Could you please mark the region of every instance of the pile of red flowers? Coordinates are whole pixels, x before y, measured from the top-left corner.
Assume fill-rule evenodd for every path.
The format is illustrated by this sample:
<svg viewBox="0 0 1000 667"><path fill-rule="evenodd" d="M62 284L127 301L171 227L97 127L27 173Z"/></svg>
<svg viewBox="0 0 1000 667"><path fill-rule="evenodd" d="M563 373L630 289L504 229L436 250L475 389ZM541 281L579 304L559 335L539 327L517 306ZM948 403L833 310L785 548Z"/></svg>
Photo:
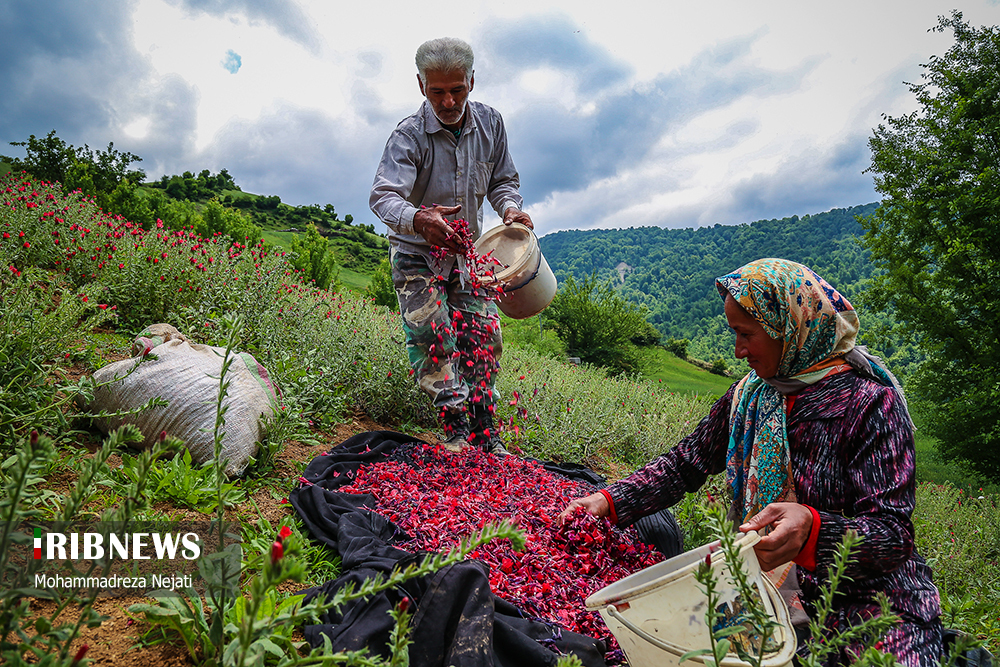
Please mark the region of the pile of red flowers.
<svg viewBox="0 0 1000 667"><path fill-rule="evenodd" d="M378 501L373 509L400 526L413 539L395 546L411 551L441 551L451 547L486 524L509 520L526 534L526 548L515 553L507 540L498 540L478 549L471 556L489 565L492 592L518 606L524 613L553 621L570 630L596 638L614 640L597 612L585 610L584 599L599 589L662 560L661 554L639 540L633 528L622 530L581 511L561 527L556 518L569 501L595 491L592 486L549 472L537 463L513 456L496 457L471 447L458 455L423 443L402 448L388 461L361 466L352 484L337 490L348 493L371 493Z"/></svg>

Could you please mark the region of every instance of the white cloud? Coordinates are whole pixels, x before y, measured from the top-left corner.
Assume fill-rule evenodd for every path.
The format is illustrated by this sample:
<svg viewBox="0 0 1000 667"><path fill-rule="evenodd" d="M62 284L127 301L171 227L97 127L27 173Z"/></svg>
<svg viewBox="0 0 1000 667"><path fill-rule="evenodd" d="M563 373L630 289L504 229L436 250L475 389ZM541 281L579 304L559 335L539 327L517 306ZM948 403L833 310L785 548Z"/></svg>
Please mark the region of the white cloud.
<svg viewBox="0 0 1000 667"><path fill-rule="evenodd" d="M54 0L48 8L26 3L0 17L0 33L9 36L8 57L0 67L0 141L16 141L54 129L68 142L102 147L108 141L143 157L148 176L227 167L244 186L295 203L332 203L361 222L375 222L367 207L368 189L386 137L397 122L420 105L412 54L423 39L449 34L470 40L477 52L475 97L502 110L529 208L540 230L620 225L688 226L802 214L874 200L865 142L882 114L899 115L915 107L902 81L918 79L920 63L948 48L952 36L928 31L950 8L935 0L852 0L823 4L780 0L600 4L550 0L470 1L454 12L445 3L390 0L373 5L333 3L322 0ZM995 0L970 0L964 18L975 24L998 24L1000 8ZM239 57L237 77L221 65L228 51Z"/></svg>

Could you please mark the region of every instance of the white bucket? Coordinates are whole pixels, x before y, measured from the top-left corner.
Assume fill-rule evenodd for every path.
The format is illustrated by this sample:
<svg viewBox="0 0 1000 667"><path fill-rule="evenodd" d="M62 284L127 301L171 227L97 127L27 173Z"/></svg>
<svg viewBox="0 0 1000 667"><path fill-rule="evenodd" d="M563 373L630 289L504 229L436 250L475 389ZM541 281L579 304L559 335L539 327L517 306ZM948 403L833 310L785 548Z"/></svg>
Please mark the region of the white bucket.
<svg viewBox="0 0 1000 667"><path fill-rule="evenodd" d="M706 623L707 598L694 577L697 568L711 553L720 601L719 609L728 619L741 615L742 603L737 591L731 586L723 552L716 541L640 571L606 587L588 597L585 602L587 609L598 609L633 667L680 666L680 657L688 651L711 648L711 630ZM752 547L761 539L756 532L750 531L737 540L748 582L760 592L763 604L771 617L780 624L773 634L776 650L765 654L762 667L784 667L791 664L796 646L796 639L785 602L769 579L761 571ZM734 653L729 653L720 667L749 667ZM689 658L685 666L696 667L712 657L708 654ZM743 633L729 637L733 641L750 639ZM757 650L749 646L751 655Z"/></svg>
<svg viewBox="0 0 1000 667"><path fill-rule="evenodd" d="M514 319L523 319L536 315L549 305L556 294L557 284L555 277L541 252L537 239L531 229L519 222L509 225L501 224L486 231L476 243L476 250L480 257L492 253L491 257L500 263L492 265L493 275L480 278L485 285L500 283L503 287L503 294L498 300L498 306L505 315Z"/></svg>

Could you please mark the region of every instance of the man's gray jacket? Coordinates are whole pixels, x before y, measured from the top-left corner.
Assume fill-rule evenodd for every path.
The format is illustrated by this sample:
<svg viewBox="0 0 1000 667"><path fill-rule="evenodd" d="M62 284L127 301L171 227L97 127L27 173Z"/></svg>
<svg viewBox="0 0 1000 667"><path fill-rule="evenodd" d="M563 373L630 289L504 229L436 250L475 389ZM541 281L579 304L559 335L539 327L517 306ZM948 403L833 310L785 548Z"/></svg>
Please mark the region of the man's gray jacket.
<svg viewBox="0 0 1000 667"><path fill-rule="evenodd" d="M459 139L439 122L426 99L417 112L401 121L390 136L379 164L370 196L370 208L388 227L390 244L401 252L429 256L430 244L413 229L413 216L420 207L462 205L462 210L451 218L467 220L475 239L483 232L483 201L485 197L500 217L511 206L520 209L522 201L519 191L519 177L509 152L505 129L499 112L487 105L472 100L467 103L465 119Z"/></svg>

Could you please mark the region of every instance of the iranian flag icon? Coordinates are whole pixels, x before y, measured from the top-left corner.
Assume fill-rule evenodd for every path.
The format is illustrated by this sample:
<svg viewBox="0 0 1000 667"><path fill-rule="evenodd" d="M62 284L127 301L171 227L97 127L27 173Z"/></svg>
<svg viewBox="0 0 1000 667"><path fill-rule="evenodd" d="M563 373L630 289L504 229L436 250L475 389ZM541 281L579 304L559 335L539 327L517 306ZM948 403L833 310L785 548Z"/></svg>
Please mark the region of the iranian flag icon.
<svg viewBox="0 0 1000 667"><path fill-rule="evenodd" d="M34 530L34 559L42 559L42 533L40 528L36 527Z"/></svg>

